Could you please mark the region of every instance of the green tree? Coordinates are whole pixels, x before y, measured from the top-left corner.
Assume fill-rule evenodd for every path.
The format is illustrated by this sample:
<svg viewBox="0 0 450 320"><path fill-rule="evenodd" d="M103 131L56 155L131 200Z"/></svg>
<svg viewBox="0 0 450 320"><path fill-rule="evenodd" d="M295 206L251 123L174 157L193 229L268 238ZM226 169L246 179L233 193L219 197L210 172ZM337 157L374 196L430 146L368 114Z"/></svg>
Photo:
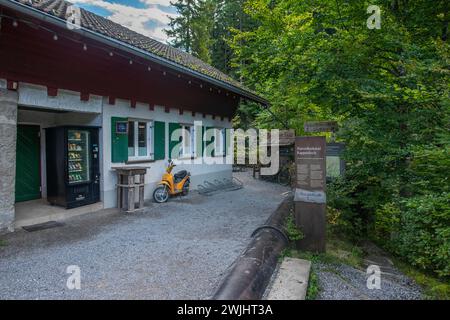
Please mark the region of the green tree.
<svg viewBox="0 0 450 320"><path fill-rule="evenodd" d="M211 35L214 22L213 16L215 5L215 0L178 0L172 4L176 9L178 14L175 18L170 17L169 29L165 30L170 40L170 44L175 47L183 50L197 57L206 62L211 62L210 55Z"/></svg>
<svg viewBox="0 0 450 320"><path fill-rule="evenodd" d="M193 34L192 25L192 21L195 14L196 9L195 0L178 0L175 2L169 2L177 9L178 17L170 17L169 25L170 29L165 30L168 37L172 39L171 43L174 47L179 48L189 53L193 52L192 51Z"/></svg>
<svg viewBox="0 0 450 320"><path fill-rule="evenodd" d="M256 25L255 21L248 15L244 11L244 4L245 0L216 0L216 4L214 18L214 25L212 31L212 37L214 40L211 49L212 65L214 66L223 72L236 77L236 68L232 67L231 63L234 56L233 51L230 47L229 41L233 38L232 30L246 31L254 29Z"/></svg>
<svg viewBox="0 0 450 320"><path fill-rule="evenodd" d="M431 6L428 0L381 0L377 3L381 9L381 29L369 29L366 23L370 1L314 0L250 0L245 3L245 12L259 24L254 30L233 30L234 65L245 83L268 98L272 104L270 111L285 121L300 134L304 134L302 127L307 120L336 119L342 127L337 137L347 145L346 159L348 163L346 176L329 187L330 200L348 222L346 232L358 236L370 236L418 266L435 271L442 275L449 275L449 270L443 267L449 257L450 235L450 206L445 201L448 197L448 173L423 166L424 162L436 168L444 168L447 162L440 154L449 147L449 82L450 66L448 38L448 0L435 0ZM277 122L268 111L261 110L253 121L260 126L278 127ZM384 210L393 217L388 227L389 237L380 236L377 219ZM417 246L406 246L408 242L416 240ZM423 200L433 201L433 205L423 205ZM424 235L418 240L417 233Z"/></svg>

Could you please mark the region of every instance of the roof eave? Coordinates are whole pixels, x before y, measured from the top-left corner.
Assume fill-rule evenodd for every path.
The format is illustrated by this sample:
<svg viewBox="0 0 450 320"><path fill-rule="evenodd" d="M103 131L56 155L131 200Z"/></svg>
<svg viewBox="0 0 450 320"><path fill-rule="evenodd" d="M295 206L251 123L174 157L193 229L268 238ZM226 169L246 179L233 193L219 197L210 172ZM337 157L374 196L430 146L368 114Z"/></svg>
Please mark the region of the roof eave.
<svg viewBox="0 0 450 320"><path fill-rule="evenodd" d="M267 100L252 93L225 82L206 75L186 67L147 51L135 47L118 40L108 37L96 32L83 27L82 27L71 30L74 32L91 39L131 53L182 73L190 75L194 77L218 86L246 98L265 105L270 104ZM66 20L54 16L42 11L13 0L0 0L0 4L4 5L4 6L32 16L36 18L44 21L59 27L66 27L67 23Z"/></svg>

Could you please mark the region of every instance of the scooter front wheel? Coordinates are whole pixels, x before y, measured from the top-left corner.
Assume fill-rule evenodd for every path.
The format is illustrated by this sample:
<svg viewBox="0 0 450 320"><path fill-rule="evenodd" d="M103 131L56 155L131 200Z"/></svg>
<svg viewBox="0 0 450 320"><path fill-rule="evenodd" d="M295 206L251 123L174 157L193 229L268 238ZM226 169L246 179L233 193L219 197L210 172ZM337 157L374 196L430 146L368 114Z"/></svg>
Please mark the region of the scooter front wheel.
<svg viewBox="0 0 450 320"><path fill-rule="evenodd" d="M167 187L168 186L161 185L163 186L159 186L154 190L153 197L154 201L158 203L162 203L167 202L169 197L169 193Z"/></svg>

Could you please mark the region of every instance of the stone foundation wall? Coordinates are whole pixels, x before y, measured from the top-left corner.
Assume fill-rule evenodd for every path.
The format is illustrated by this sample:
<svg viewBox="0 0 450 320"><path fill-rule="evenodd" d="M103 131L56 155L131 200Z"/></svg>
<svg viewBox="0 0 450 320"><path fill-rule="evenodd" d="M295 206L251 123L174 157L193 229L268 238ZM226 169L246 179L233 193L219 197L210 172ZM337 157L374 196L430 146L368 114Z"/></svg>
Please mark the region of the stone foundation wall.
<svg viewBox="0 0 450 320"><path fill-rule="evenodd" d="M5 233L14 229L14 221L15 211L14 207L15 201L15 186L16 164L16 147L17 125L17 111L18 99L17 92L4 89L0 89L0 234Z"/></svg>

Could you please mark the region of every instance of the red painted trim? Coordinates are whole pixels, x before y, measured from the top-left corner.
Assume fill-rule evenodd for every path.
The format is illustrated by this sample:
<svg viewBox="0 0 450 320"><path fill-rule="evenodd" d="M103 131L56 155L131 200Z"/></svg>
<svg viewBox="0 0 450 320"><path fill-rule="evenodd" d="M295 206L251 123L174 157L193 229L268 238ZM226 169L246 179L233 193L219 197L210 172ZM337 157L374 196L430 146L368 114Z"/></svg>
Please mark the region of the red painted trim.
<svg viewBox="0 0 450 320"><path fill-rule="evenodd" d="M9 79L18 82L17 86L21 83L29 83L62 90L67 90L84 93L80 100L89 100L90 95L106 97L130 101L132 98L138 102L147 104L151 102L155 105L173 108L182 105L185 111L189 113L193 111L198 115L203 113L214 114L218 117L223 116L231 116L237 108L237 99L233 100L231 96L227 97L209 93L206 86L201 90L198 86L198 79L188 76L184 76L180 79L174 74L167 72L167 77L163 77L161 73L162 67L157 63L146 61L144 67L142 64L144 60L130 54L101 43L79 36L74 35L71 31L51 25L43 21L39 23L52 32L42 29L36 30L25 24L19 24L19 28L13 28L10 24L2 25L0 41L0 78ZM29 17L0 6L9 15L14 16L18 19L33 20ZM59 37L58 41L52 40L53 30ZM148 65L154 70L160 72L147 72ZM82 43L86 43L88 50L84 52ZM130 67L129 58L136 62ZM114 51L114 55L110 58L109 51ZM10 85L10 90L18 87ZM73 39L79 42L75 42L68 39ZM192 87L187 82L191 81Z"/></svg>
<svg viewBox="0 0 450 320"><path fill-rule="evenodd" d="M83 92L81 92L80 95L80 100L83 101L89 101L89 93Z"/></svg>
<svg viewBox="0 0 450 320"><path fill-rule="evenodd" d="M58 89L53 87L47 87L47 93L49 97L56 97L58 92Z"/></svg>
<svg viewBox="0 0 450 320"><path fill-rule="evenodd" d="M165 111L166 113L170 113L170 108L169 107L165 107Z"/></svg>
<svg viewBox="0 0 450 320"><path fill-rule="evenodd" d="M115 97L109 96L109 101L108 101L110 105L115 105L116 99Z"/></svg>
<svg viewBox="0 0 450 320"><path fill-rule="evenodd" d="M131 101L130 99L130 107L132 108L136 108L136 100L132 99Z"/></svg>
<svg viewBox="0 0 450 320"><path fill-rule="evenodd" d="M7 89L10 90L16 91L18 87L18 82L13 80L9 80L8 78L7 83Z"/></svg>
<svg viewBox="0 0 450 320"><path fill-rule="evenodd" d="M150 111L154 111L154 104L150 103L149 104L149 109Z"/></svg>

